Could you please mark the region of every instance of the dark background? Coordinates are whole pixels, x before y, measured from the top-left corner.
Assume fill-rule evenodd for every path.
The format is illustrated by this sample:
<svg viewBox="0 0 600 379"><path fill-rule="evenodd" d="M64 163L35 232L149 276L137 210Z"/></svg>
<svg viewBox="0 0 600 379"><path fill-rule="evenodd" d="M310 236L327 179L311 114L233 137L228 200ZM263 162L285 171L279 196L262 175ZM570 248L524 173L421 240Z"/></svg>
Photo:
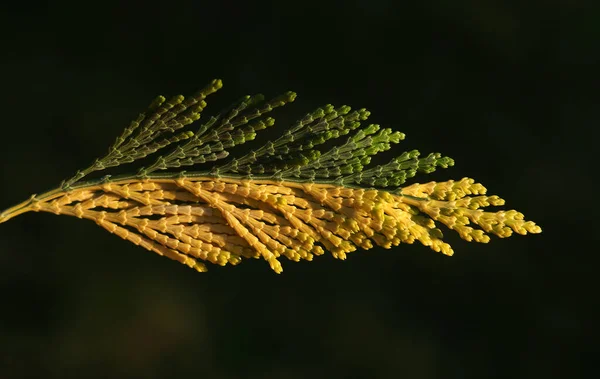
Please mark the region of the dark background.
<svg viewBox="0 0 600 379"><path fill-rule="evenodd" d="M222 78L226 86L210 100L207 112L215 112L243 94L261 92L271 97L289 89L299 92L298 101L276 112L278 133L306 112L327 102L371 109L372 121L408 134L400 149L442 152L456 159L456 167L410 181L474 178L544 229L542 235L516 236L484 245L464 242L450 232L445 233L457 253L450 259L419 245L403 245L390 251L377 249L353 253L343 262L324 255L311 263L283 262L285 272L278 276L263 261L248 261L236 267L211 267L203 275L117 238L90 222L47 214L26 214L0 226L0 378L36 377L257 378L577 378L592 374L592 349L597 347L591 331L597 302L598 238L593 152L600 118L597 83L600 57L600 3L573 0L519 1L466 0L413 2L365 0L263 3L226 1L174 3L123 2L119 5L57 5L39 7L27 2L1 5L0 104L0 209L54 186L103 153L119 132L157 95L190 94L214 78Z"/></svg>

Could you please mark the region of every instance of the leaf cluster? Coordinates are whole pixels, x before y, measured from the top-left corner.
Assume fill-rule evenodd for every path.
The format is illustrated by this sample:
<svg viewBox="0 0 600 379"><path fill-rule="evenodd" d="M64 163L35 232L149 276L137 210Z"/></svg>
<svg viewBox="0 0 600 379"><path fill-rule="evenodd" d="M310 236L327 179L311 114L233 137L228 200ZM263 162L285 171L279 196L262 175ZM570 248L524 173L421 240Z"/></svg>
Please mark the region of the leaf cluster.
<svg viewBox="0 0 600 379"><path fill-rule="evenodd" d="M175 96L167 100L161 95L122 132L104 157L95 160L88 168L79 171L70 179L63 182L61 188L69 189L89 173L134 162L154 154L158 155L151 164L138 170L134 177L149 178L162 170L161 178L169 175L188 176L234 177L328 183L343 186L390 188L398 187L418 172L430 173L438 167L446 168L454 163L452 159L435 152L421 158L418 150L406 151L385 164L370 166L372 157L391 148L405 138L404 134L375 124L361 125L371 114L365 109L354 110L345 105L338 107L327 105L305 115L277 138L240 157L229 157L232 148L254 140L258 132L274 125L275 119L265 116L274 109L294 101L296 94L289 91L266 102L262 95L245 96L218 115L199 120L207 104L205 99L222 87L222 80L214 80L191 97ZM197 171L192 167L207 162L215 162L208 171ZM185 127L192 124L199 124L195 131ZM327 141L331 148L322 148ZM216 162L226 158L230 158L223 163ZM190 166L193 170L182 170Z"/></svg>

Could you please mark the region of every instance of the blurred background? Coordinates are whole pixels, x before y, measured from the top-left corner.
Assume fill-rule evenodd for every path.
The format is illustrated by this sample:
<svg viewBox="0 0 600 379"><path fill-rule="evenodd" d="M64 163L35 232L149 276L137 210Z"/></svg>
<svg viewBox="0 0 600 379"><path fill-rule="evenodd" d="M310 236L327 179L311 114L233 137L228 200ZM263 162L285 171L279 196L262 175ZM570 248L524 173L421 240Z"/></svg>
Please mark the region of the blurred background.
<svg viewBox="0 0 600 379"><path fill-rule="evenodd" d="M446 231L456 255L450 259L419 245L355 252L342 262L325 255L308 264L284 261L284 273L276 276L263 261L247 261L236 267L211 267L203 275L128 243L87 221L48 214L25 214L0 226L0 378L42 377L239 378L578 378L592 374L593 311L598 304L596 283L598 235L592 166L600 119L597 82L600 59L600 3L577 0L516 1L482 0L403 2L389 0L258 2L227 1L161 2L103 2L101 7L55 3L41 8L25 2L4 3L0 9L0 117L0 209L53 187L103 153L121 131L157 95L191 94L214 78L223 78L225 87L209 99L207 113L216 112L244 94L260 92L270 97L291 89L300 93L296 102L275 112L278 133L314 107L330 103L372 110L370 121L408 134L400 149L441 152L456 159L456 167L415 178L408 183L473 177L545 230L541 235L515 236L485 245L466 242Z"/></svg>

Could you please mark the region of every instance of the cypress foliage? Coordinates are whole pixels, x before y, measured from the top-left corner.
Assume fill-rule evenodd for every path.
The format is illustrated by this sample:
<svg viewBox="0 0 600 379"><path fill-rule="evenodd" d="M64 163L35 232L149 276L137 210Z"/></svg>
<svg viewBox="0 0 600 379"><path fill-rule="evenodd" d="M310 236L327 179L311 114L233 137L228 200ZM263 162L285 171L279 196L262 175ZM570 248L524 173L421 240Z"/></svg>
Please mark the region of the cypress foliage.
<svg viewBox="0 0 600 379"><path fill-rule="evenodd" d="M540 233L541 228L516 211L485 211L480 208L503 205L505 201L496 196L486 196L486 189L471 178L402 186L410 177L454 165L453 159L432 152L423 158L417 150L407 151L382 165L371 165L371 158L405 139L405 134L374 124L363 125L371 113L364 109L353 110L348 106L326 105L304 116L277 138L244 155L231 157L231 149L254 139L257 132L274 126L275 120L266 114L295 100L296 94L291 91L267 101L262 95L246 96L218 115L201 120L207 97L222 87L221 80L214 80L191 97L175 96L168 100L160 96L122 132L105 155L60 184L57 188L29 199L0 213L0 223L27 211L43 211L89 219L120 237L201 271L207 270L203 261L221 265L240 263L245 258L262 258L279 274L282 270L280 256L294 261L309 260L327 251L340 260L358 248L368 249L376 245L386 248L416 241L446 255L453 255L453 250L443 239L440 223L458 233L464 240L487 243L491 234L505 238L513 234ZM150 156L155 157L152 163L129 174L84 181L89 174L134 162ZM206 170L194 170L195 166L209 162L212 167ZM325 141L334 147L323 148Z"/></svg>

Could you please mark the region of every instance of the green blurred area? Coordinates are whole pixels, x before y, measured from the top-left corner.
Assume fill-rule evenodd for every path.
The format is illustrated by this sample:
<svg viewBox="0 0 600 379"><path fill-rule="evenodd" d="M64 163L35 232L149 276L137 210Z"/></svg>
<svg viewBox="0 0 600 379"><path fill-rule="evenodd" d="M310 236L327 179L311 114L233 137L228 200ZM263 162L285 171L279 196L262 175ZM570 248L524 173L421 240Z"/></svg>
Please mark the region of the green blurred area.
<svg viewBox="0 0 600 379"><path fill-rule="evenodd" d="M47 214L25 214L0 226L0 289L4 295L0 321L0 378L40 377L249 378L574 378L586 376L592 368L592 312L598 303L593 282L598 241L593 201L594 182L591 169L599 122L597 77L600 60L600 5L581 1L431 1L414 4L381 0L307 2L189 2L181 4L123 2L94 9L90 4L34 7L22 3L4 4L0 13L1 48L0 209L54 186L103 153L117 135L158 94L192 93L213 78L222 78L226 86L209 101L209 114L247 93L263 92L269 97L291 89L300 93L296 102L274 112L277 128L266 132L269 139L313 108L328 103L365 107L373 113L369 121L407 133L400 148L439 151L457 160L455 167L410 181L447 180L471 176L543 228L542 235L517 236L483 245L468 243L445 231L457 254L450 259L419 245L355 252L344 263L325 255L310 263L283 262L284 274L276 276L263 261L246 261L236 267L209 267L209 273L200 274L124 241L87 221Z"/></svg>

